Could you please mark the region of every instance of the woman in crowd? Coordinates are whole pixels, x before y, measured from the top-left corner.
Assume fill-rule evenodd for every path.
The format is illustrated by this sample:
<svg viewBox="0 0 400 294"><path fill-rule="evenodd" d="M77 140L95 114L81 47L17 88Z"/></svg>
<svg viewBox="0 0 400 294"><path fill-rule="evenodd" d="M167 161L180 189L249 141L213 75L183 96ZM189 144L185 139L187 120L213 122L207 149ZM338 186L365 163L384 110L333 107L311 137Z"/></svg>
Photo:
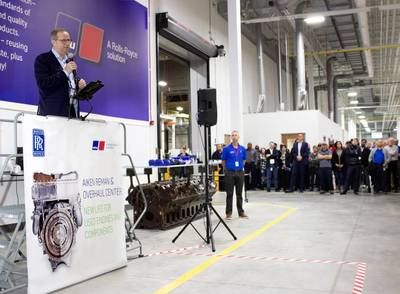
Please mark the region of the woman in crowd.
<svg viewBox="0 0 400 294"><path fill-rule="evenodd" d="M286 145L281 144L280 147L280 151L279 172L279 180L280 186L284 191L289 189L291 172L291 156L289 151Z"/></svg>
<svg viewBox="0 0 400 294"><path fill-rule="evenodd" d="M261 189L263 190L266 185L266 181L267 173L266 169L267 165L267 161L266 150L265 148L261 148L261 151L259 155L259 165L261 176Z"/></svg>
<svg viewBox="0 0 400 294"><path fill-rule="evenodd" d="M344 172L345 167L344 152L343 146L341 141L337 141L335 144L335 150L332 155L332 167L334 172L335 178L336 190L341 191L344 185L344 178L345 170Z"/></svg>

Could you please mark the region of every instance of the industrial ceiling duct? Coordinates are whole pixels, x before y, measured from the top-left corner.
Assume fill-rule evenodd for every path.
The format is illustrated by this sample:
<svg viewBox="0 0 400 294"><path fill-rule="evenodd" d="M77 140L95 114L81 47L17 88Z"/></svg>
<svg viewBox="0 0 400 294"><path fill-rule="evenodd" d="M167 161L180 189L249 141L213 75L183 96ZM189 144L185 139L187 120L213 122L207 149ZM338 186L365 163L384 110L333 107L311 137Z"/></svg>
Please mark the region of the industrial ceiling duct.
<svg viewBox="0 0 400 294"><path fill-rule="evenodd" d="M176 43L182 47L188 50L205 59L220 56L224 56L226 53L222 44L218 46L208 41L180 23L164 12L165 13L156 13L156 28L158 33L164 37Z"/></svg>

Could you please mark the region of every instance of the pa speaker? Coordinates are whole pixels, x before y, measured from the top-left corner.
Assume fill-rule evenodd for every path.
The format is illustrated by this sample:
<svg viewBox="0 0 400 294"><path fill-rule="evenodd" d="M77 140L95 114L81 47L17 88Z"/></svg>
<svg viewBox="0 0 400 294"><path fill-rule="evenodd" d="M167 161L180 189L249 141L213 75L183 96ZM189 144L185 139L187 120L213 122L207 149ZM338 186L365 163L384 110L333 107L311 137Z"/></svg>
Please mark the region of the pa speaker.
<svg viewBox="0 0 400 294"><path fill-rule="evenodd" d="M205 89L201 89L197 91L198 97L198 125L212 126L216 125L217 121L217 116L216 93L216 89L210 88Z"/></svg>

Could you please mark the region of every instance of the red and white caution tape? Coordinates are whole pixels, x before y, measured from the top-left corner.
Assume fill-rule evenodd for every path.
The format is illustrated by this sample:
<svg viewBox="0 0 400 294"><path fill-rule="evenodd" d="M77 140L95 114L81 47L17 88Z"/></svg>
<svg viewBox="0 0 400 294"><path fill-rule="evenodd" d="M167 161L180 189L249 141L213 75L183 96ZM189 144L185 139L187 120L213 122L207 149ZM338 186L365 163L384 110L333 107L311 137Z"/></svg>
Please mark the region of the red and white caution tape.
<svg viewBox="0 0 400 294"><path fill-rule="evenodd" d="M166 253L167 254L179 255L190 256L203 256L207 257L214 256L231 259L252 260L259 261L257 260L270 261L279 261L297 263L323 264L349 265L355 265L364 264L364 263L349 261L328 260L316 259L295 258L279 257L268 257L252 256L230 255L223 255L208 253L202 253L186 252L178 251L180 252Z"/></svg>
<svg viewBox="0 0 400 294"><path fill-rule="evenodd" d="M204 248L208 245L204 244L200 245L158 252L144 255L148 257L162 255L169 255L192 256L201 256L206 257L217 256L222 258L243 260L264 261L279 261L293 263L323 264L346 265L356 265L357 269L356 276L354 282L352 294L363 294L367 264L362 262L346 261L331 260L298 258L278 257L249 256L235 255L224 255L209 253L189 252L189 250Z"/></svg>
<svg viewBox="0 0 400 294"><path fill-rule="evenodd" d="M184 251L186 251L196 249L204 248L207 245L205 244L201 244L201 245L186 247L175 249L158 252L150 253L151 254L146 254L143 256L148 257L161 255L174 254L178 254Z"/></svg>
<svg viewBox="0 0 400 294"><path fill-rule="evenodd" d="M353 290L352 294L361 294L363 293L365 280L367 265L366 263L359 263L357 266L357 271L354 283Z"/></svg>

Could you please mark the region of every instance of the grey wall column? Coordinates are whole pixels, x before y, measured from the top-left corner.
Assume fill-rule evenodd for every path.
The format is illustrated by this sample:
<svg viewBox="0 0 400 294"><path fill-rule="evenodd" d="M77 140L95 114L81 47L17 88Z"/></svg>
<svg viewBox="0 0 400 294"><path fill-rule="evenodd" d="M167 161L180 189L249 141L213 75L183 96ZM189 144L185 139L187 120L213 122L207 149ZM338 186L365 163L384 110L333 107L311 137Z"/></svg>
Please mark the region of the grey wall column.
<svg viewBox="0 0 400 294"><path fill-rule="evenodd" d="M306 98L307 94L306 87L305 62L304 38L303 33L303 19L296 19L295 23L296 25L296 31L295 35L296 41L296 54L297 76L297 81L296 104L296 110L304 110L306 107Z"/></svg>
<svg viewBox="0 0 400 294"><path fill-rule="evenodd" d="M291 70L292 88L292 106L293 104L292 111L297 110L297 81L296 77L297 71L294 58L292 59L290 63Z"/></svg>
<svg viewBox="0 0 400 294"><path fill-rule="evenodd" d="M286 101L287 105L285 105L285 109L282 110L291 110L295 108L290 105L292 105L290 97L291 97L290 92L291 94L290 87L290 78L291 80L290 71L290 63L289 56L288 39L288 35L289 34L285 33L285 51L286 59L285 57L286 65Z"/></svg>
<svg viewBox="0 0 400 294"><path fill-rule="evenodd" d="M280 26L280 22L277 23L278 27L277 31L278 35L278 59L278 90L279 104L278 109L282 111L283 109L284 111L284 107L282 95L282 63L281 44L281 39Z"/></svg>
<svg viewBox="0 0 400 294"><path fill-rule="evenodd" d="M329 57L326 62L327 77L327 81L328 101L328 115L331 120L334 120L334 104L333 100L335 99L334 96L334 84L333 86L334 80L332 64L332 61L336 59L335 57Z"/></svg>
<svg viewBox="0 0 400 294"><path fill-rule="evenodd" d="M317 109L315 102L314 91L313 92L314 86L314 77L313 66L314 68L313 58L310 56L311 57L307 57L306 62L307 68L308 86L308 97L307 102L308 100L307 107L308 105L307 109Z"/></svg>
<svg viewBox="0 0 400 294"><path fill-rule="evenodd" d="M321 111L322 112L323 112L322 105L320 105L318 101L319 96L318 92L321 91L327 91L327 86L325 85L316 85L318 86L314 86L314 101L316 109Z"/></svg>
<svg viewBox="0 0 400 294"><path fill-rule="evenodd" d="M231 128L237 130L243 138L243 121L242 76L242 63L241 40L241 31L240 0L228 0L228 26L229 48L228 54L229 62L229 71L230 93L231 101L230 105L231 109Z"/></svg>
<svg viewBox="0 0 400 294"><path fill-rule="evenodd" d="M351 75L334 75L332 81L332 90L333 94L332 99L332 109L333 115L332 113L332 118L334 122L338 123L338 80L341 79L352 78L355 76Z"/></svg>
<svg viewBox="0 0 400 294"><path fill-rule="evenodd" d="M265 105L266 96L265 75L264 68L263 47L263 39L262 28L262 24L257 24L257 55L259 78L259 92L257 108L256 112L262 112L265 108L264 103Z"/></svg>

